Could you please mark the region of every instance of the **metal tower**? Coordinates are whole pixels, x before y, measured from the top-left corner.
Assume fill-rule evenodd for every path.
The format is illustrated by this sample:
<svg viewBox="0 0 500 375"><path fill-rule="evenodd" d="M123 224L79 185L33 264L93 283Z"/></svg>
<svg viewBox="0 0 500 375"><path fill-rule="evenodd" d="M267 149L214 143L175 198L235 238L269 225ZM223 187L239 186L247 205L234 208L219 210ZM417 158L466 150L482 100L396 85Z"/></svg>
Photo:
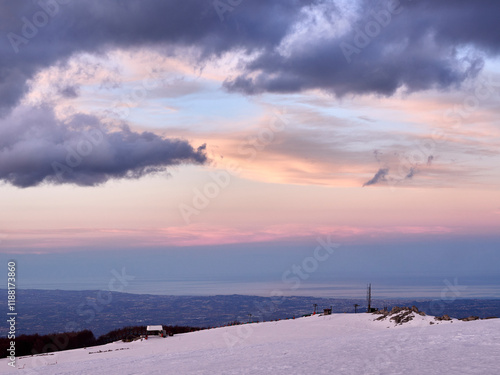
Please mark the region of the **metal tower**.
<svg viewBox="0 0 500 375"><path fill-rule="evenodd" d="M371 309L371 282L368 286L367 291L367 311L369 314L372 310Z"/></svg>

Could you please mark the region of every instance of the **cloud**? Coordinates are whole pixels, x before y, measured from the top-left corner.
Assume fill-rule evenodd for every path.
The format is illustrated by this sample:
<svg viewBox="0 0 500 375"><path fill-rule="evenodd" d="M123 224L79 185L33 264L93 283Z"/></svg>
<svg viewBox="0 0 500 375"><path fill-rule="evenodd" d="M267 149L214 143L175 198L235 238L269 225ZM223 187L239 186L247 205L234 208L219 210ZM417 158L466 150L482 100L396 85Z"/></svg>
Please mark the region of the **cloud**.
<svg viewBox="0 0 500 375"><path fill-rule="evenodd" d="M306 34L307 43L302 40L295 41L285 52L275 49L268 49L245 66L243 73L224 82L227 90L253 94L266 92L289 93L313 89L321 89L339 96L350 94L378 94L390 96L400 89L410 92L436 88L448 88L458 85L468 78L475 77L483 67L485 55L497 55L500 51L500 40L492 38L492 30L500 33L500 26L492 15L500 13L500 2L488 1L477 7L473 2L461 1L401 1L398 10L391 14L388 10L390 1L374 2L366 0L357 2L357 10L351 20L342 14L333 16L335 22L346 26L328 33L322 32ZM312 28L309 24L303 23L302 28Z"/></svg>
<svg viewBox="0 0 500 375"><path fill-rule="evenodd" d="M401 1L401 6L387 18L388 1L374 2L363 0L342 7L342 3L334 4L329 0L261 0L245 1L230 7L222 22L212 1L194 0L180 3L174 0L75 1L60 3L56 0L43 0L38 2L18 1L2 5L0 24L5 37L0 39L0 116L16 106L29 89L28 81L44 68L65 63L69 57L81 53L104 55L112 49L153 48L171 57L187 49L198 67L229 52L240 52L248 57L241 61L241 74L226 79L225 86L229 90L253 94L263 92L294 92L312 89L321 89L338 95L375 93L389 96L401 87L411 92L435 87L450 87L476 75L482 68L485 55L499 55L500 41L497 37L500 27L496 15L500 13L500 2L492 0L483 1L479 7L475 2L463 0L446 0L437 2L433 0ZM352 45L357 51L346 58L345 43ZM359 31L366 36L357 38ZM46 14L46 23L41 15Z"/></svg>
<svg viewBox="0 0 500 375"><path fill-rule="evenodd" d="M408 173L405 177L405 179L412 179L415 174L417 170L415 167L411 167Z"/></svg>
<svg viewBox="0 0 500 375"><path fill-rule="evenodd" d="M75 85L69 85L62 87L58 87L58 93L65 98L77 98L79 95L79 87Z"/></svg>
<svg viewBox="0 0 500 375"><path fill-rule="evenodd" d="M163 138L150 132L133 132L126 124L116 131L105 126L97 117L79 114L73 116L67 121L58 120L51 109L46 107L36 108L18 107L7 118L0 120L0 179L15 186L22 187L35 186L43 182L55 184L69 183L84 186L92 186L104 183L110 179L130 178L135 179L153 173L165 171L168 166L180 164L201 164L206 162L205 145L195 149L185 140Z"/></svg>
<svg viewBox="0 0 500 375"><path fill-rule="evenodd" d="M108 1L93 0L64 2L60 4L57 0L42 0L35 2L15 2L2 6L0 17L1 30L4 35L0 40L0 110L7 111L16 105L29 88L26 82L42 69L58 64L63 64L74 54L82 53L104 55L111 49L154 48L169 56L175 56L177 47L196 48L193 57L198 56L196 63L202 63L229 51L240 49L249 52L278 45L295 22L301 9L315 1L297 0L257 0L238 6L238 12L226 14L226 18L235 17L222 23L212 1L194 0L180 3L175 0L158 0L138 1L134 0ZM48 22L40 23L43 13Z"/></svg>
<svg viewBox="0 0 500 375"><path fill-rule="evenodd" d="M379 169L372 179L371 179L363 184L363 187L367 186L374 185L382 181L386 181L386 177L389 171L389 169L387 168L383 168Z"/></svg>

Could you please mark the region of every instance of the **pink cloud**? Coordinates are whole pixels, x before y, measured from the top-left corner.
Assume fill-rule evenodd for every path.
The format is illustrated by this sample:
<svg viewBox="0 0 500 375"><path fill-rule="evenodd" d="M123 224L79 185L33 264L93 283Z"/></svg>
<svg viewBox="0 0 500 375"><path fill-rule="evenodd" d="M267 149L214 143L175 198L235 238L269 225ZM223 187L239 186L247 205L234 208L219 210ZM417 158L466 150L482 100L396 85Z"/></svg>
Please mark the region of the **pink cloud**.
<svg viewBox="0 0 500 375"><path fill-rule="evenodd" d="M72 228L57 230L29 230L11 231L5 234L2 245L14 252L46 253L51 252L62 252L75 248L97 249L102 248L167 247L176 247L266 242L273 243L288 242L299 243L313 240L318 236L323 237L327 236L334 242L341 243L362 243L380 240L403 239L408 240L430 235L463 234L463 228L411 226L381 227L324 226L290 225L278 225L274 226L248 229L240 229L213 225L194 224L189 226L148 229L123 229L109 228L105 229L85 228ZM27 247L32 250L26 251Z"/></svg>

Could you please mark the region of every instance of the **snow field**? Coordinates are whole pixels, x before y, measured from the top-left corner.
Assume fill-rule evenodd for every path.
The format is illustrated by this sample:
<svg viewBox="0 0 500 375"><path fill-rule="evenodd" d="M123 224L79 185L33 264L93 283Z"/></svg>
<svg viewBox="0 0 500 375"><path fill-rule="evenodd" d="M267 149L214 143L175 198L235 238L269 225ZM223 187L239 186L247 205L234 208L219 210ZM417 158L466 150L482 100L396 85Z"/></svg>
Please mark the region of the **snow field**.
<svg viewBox="0 0 500 375"><path fill-rule="evenodd" d="M146 374L269 374L277 375L308 374L498 374L500 366L500 319L465 322L456 320L435 322L433 317L415 314L413 321L398 326L388 320L374 321L379 315L361 314L335 314L327 316L318 315L299 319L231 326L177 335L166 338L157 338L129 343L117 342L101 346L55 353L51 355L18 358L17 369L9 367L6 359L0 360L0 373L37 374L70 374L74 375L101 374L111 375Z"/></svg>

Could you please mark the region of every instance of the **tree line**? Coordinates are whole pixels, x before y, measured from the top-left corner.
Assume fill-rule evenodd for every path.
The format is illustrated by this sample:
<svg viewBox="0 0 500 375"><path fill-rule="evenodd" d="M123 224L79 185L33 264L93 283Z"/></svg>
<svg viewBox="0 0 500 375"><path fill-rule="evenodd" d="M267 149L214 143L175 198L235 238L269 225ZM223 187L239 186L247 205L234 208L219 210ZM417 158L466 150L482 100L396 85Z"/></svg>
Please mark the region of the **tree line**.
<svg viewBox="0 0 500 375"><path fill-rule="evenodd" d="M146 335L146 326L130 326L114 330L96 338L91 330L85 330L74 332L56 333L44 335L35 334L31 335L24 334L17 337L13 340L6 338L0 338L0 358L7 357L11 341L15 341L16 357L41 354L73 349L83 348L101 345L119 340L130 341L142 335ZM199 327L179 326L162 326L168 335L191 332L205 329Z"/></svg>

